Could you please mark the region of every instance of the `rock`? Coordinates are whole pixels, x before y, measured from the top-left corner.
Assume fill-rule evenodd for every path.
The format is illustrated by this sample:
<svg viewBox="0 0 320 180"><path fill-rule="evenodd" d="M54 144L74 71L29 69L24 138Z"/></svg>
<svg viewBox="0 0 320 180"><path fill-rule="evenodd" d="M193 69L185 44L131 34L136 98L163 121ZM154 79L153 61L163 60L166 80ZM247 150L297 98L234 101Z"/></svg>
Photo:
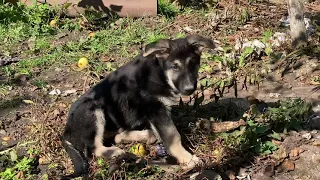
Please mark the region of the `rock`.
<svg viewBox="0 0 320 180"><path fill-rule="evenodd" d="M291 157L297 157L298 156L300 151L298 150L300 149L296 148L292 150L291 151L289 155Z"/></svg>
<svg viewBox="0 0 320 180"><path fill-rule="evenodd" d="M292 134L292 135L288 136L290 137L285 138L281 146L282 147L285 149L287 154L289 154L291 151L293 149L300 146L304 143L305 139L302 137L301 136Z"/></svg>
<svg viewBox="0 0 320 180"><path fill-rule="evenodd" d="M310 140L312 137L311 133L306 133L302 135L302 137L308 140Z"/></svg>
<svg viewBox="0 0 320 180"><path fill-rule="evenodd" d="M3 130L0 130L0 135L4 135L5 136L7 134L5 130L1 129Z"/></svg>
<svg viewBox="0 0 320 180"><path fill-rule="evenodd" d="M311 127L316 129L320 129L320 115L316 116L310 119L310 123ZM320 113L320 105L319 107L319 115ZM320 136L319 134L319 138L320 140Z"/></svg>
<svg viewBox="0 0 320 180"><path fill-rule="evenodd" d="M295 164L289 160L288 159L286 160L282 163L280 168L284 171L286 172L289 171L293 171L295 168Z"/></svg>
<svg viewBox="0 0 320 180"><path fill-rule="evenodd" d="M269 97L272 98L279 98L281 95L282 94L276 93L269 93Z"/></svg>
<svg viewBox="0 0 320 180"><path fill-rule="evenodd" d="M55 89L51 91L50 90L49 95L60 95L61 94L61 90L57 89Z"/></svg>
<svg viewBox="0 0 320 180"><path fill-rule="evenodd" d="M69 89L71 90L67 90L62 93L62 96L68 96L70 94L76 94L77 92L77 90L75 89Z"/></svg>
<svg viewBox="0 0 320 180"><path fill-rule="evenodd" d="M264 170L263 174L270 177L274 175L275 173L274 174L275 170L275 163L271 162L273 163L271 163L264 168Z"/></svg>
<svg viewBox="0 0 320 180"><path fill-rule="evenodd" d="M198 172L193 174L190 176L190 180L200 180L204 179L209 180L222 180L222 178L219 174L212 170L203 170L202 172Z"/></svg>

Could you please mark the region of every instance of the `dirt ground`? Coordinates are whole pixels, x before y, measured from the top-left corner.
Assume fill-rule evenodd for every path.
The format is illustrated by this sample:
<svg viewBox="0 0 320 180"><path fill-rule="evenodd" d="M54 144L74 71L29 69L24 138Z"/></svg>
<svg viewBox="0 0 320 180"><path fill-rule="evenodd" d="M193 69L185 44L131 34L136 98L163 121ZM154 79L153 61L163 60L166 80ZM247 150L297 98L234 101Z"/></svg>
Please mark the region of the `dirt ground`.
<svg viewBox="0 0 320 180"><path fill-rule="evenodd" d="M290 131L288 135L284 135L282 141L278 142L280 147L274 154L257 156L250 156L247 160L247 154L240 154L221 163L208 165L209 169L204 175L208 179L267 180L271 179L282 180L320 180L320 85L310 83L310 77L320 75L320 52L311 55L306 54L290 58L291 66L286 63L274 65L273 73L264 78L258 89L257 85L251 85L246 89L239 89L237 100L234 95L234 89L226 89L219 102L231 102L236 104L234 109L229 109L224 119L242 116L244 112L250 109L250 103L247 97L253 97L268 103L289 97L299 97L312 104L314 115L310 120L310 128L302 131ZM28 154L22 143L26 142L40 149L41 153L37 156L38 162L34 173L39 180L44 174L48 174L48 179L55 179L63 173L70 172L72 164L62 147L59 138L65 123L70 105L82 94L107 74L99 74L99 78L89 70L79 71L74 71L74 65L57 66L54 64L40 70L36 76L30 79L23 76L14 79L9 93L3 97L0 102L0 153L14 147L18 150L18 155ZM213 26L213 19L205 21L199 15L185 14L177 16L169 26L164 27L163 31L170 35L178 33L189 27L188 33L198 33L213 38L221 43L225 42L234 46L238 37L245 37L249 39L260 37L265 29L270 28L282 32L289 31L279 27L279 19L286 14L285 5L278 5L263 3L259 3L250 6L253 10L254 14L250 21L238 28L233 32L227 33L228 29L233 29L233 23L227 23L238 16L229 14L221 25ZM174 173L167 173L152 177L156 179L189 179L193 172L184 174ZM216 93L209 87L204 94L205 103L202 105L213 103L216 109L212 109L213 112L219 111L221 107L217 106L212 95ZM64 44L82 35L70 32L52 43ZM144 25L152 29L158 21L158 16L141 19ZM129 60L121 56L104 57L103 61L115 60L115 64L120 65ZM42 88L35 86L34 82L39 80L47 82L46 86ZM219 9L230 8L235 8L222 1L219 5ZM61 95L52 95L48 94L55 89L61 90ZM318 11L311 8L310 18L317 15ZM133 52L139 49L141 45L137 45L128 50ZM313 37L312 41L319 47L319 38ZM209 155L204 152L199 156L206 160ZM310 7L319 7L319 3L310 3ZM243 83L238 80L238 87L242 87ZM297 68L293 65L300 63L303 64ZM210 75L219 77L219 72ZM184 97L184 102L188 101L190 97ZM23 179L23 174L15 177ZM179 126L180 121L177 121L178 127L183 127L184 125ZM285 47L278 47L280 51ZM7 77L0 76L1 80ZM199 77L208 75L204 73ZM230 14L236 12L230 10ZM282 73L286 68L286 74ZM33 100L31 102L22 100ZM196 179L201 179L199 175ZM5 168L5 162L2 162ZM209 173L218 173L213 175Z"/></svg>

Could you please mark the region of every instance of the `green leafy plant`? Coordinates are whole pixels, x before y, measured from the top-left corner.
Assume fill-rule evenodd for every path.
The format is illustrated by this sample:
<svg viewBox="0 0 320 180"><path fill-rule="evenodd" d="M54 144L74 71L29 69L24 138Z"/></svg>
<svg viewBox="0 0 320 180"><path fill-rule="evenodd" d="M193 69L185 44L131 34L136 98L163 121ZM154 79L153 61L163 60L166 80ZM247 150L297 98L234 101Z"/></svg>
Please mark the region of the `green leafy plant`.
<svg viewBox="0 0 320 180"><path fill-rule="evenodd" d="M4 160L12 166L6 166L5 170L4 171L0 173L0 179L15 179L15 177L19 172L23 172L23 174L28 175L30 174L30 170L33 168L35 161L35 159L34 158L25 156L26 157L17 157L16 152L13 150L9 152L10 159L9 157L9 159L5 157L7 155L3 155L3 157L1 157L6 159Z"/></svg>
<svg viewBox="0 0 320 180"><path fill-rule="evenodd" d="M303 100L299 98L295 99L289 99L279 101L280 105L279 107L275 107L273 108L269 107L264 114L264 118L267 119L266 121L271 124L275 129L279 129L285 131L289 128L295 129L297 130L301 129L301 126L307 122L312 111L312 107L310 103L308 103Z"/></svg>
<svg viewBox="0 0 320 180"><path fill-rule="evenodd" d="M288 99L281 101L277 107L268 107L264 113L258 112L253 109L253 107L250 109L251 115L247 117L247 126L240 127L240 130L236 130L230 133L223 133L218 136L223 138L224 145L230 149L236 149L242 152L249 150L257 154L263 154L261 155L269 154L277 150L279 148L274 144L272 143L272 139L278 140L278 141L282 139L280 134L278 132L284 131L284 134L287 129L296 129L300 127L307 122L309 116L311 111L311 105L302 100L298 98L296 99ZM265 121L261 121L262 118Z"/></svg>

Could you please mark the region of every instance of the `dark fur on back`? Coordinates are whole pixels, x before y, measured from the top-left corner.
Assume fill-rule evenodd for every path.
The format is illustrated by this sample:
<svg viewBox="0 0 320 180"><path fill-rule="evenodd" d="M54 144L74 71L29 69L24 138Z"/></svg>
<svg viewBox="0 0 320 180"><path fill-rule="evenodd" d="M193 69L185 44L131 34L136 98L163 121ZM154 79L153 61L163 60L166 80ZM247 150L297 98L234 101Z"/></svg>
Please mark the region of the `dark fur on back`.
<svg viewBox="0 0 320 180"><path fill-rule="evenodd" d="M70 109L65 129L62 138L63 145L71 158L75 168L75 173L64 178L75 177L88 174L88 159L91 158L94 148L94 140L97 133L97 129L95 123L96 118L95 114L95 110L102 109L105 117L105 133L117 132L119 129L132 130L137 129L150 128L150 123L155 117L159 117L166 112L165 106L159 99L159 97L170 97L177 93L168 83L168 78L165 72L172 67L174 60L184 61L188 58L191 59L189 64L184 68L184 72L173 81L179 92L183 85L178 83L184 81L186 75L190 76L190 82L196 84L198 69L194 68L200 64L200 55L197 51L196 47L189 44L185 38L175 40L172 40L170 44L169 57L165 60L161 60L152 53L144 57L142 52L132 60L115 71L111 73L104 79L89 90L73 103Z"/></svg>

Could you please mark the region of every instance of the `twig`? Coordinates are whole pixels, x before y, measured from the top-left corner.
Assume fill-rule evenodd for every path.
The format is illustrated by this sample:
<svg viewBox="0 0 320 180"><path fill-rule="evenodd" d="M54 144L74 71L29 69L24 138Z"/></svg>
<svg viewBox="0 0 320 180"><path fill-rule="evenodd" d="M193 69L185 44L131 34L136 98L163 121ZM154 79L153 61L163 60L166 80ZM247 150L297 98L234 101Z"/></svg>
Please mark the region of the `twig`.
<svg viewBox="0 0 320 180"><path fill-rule="evenodd" d="M83 93L85 93L87 80L88 80L88 75L86 73L86 78L83 84L82 94Z"/></svg>

